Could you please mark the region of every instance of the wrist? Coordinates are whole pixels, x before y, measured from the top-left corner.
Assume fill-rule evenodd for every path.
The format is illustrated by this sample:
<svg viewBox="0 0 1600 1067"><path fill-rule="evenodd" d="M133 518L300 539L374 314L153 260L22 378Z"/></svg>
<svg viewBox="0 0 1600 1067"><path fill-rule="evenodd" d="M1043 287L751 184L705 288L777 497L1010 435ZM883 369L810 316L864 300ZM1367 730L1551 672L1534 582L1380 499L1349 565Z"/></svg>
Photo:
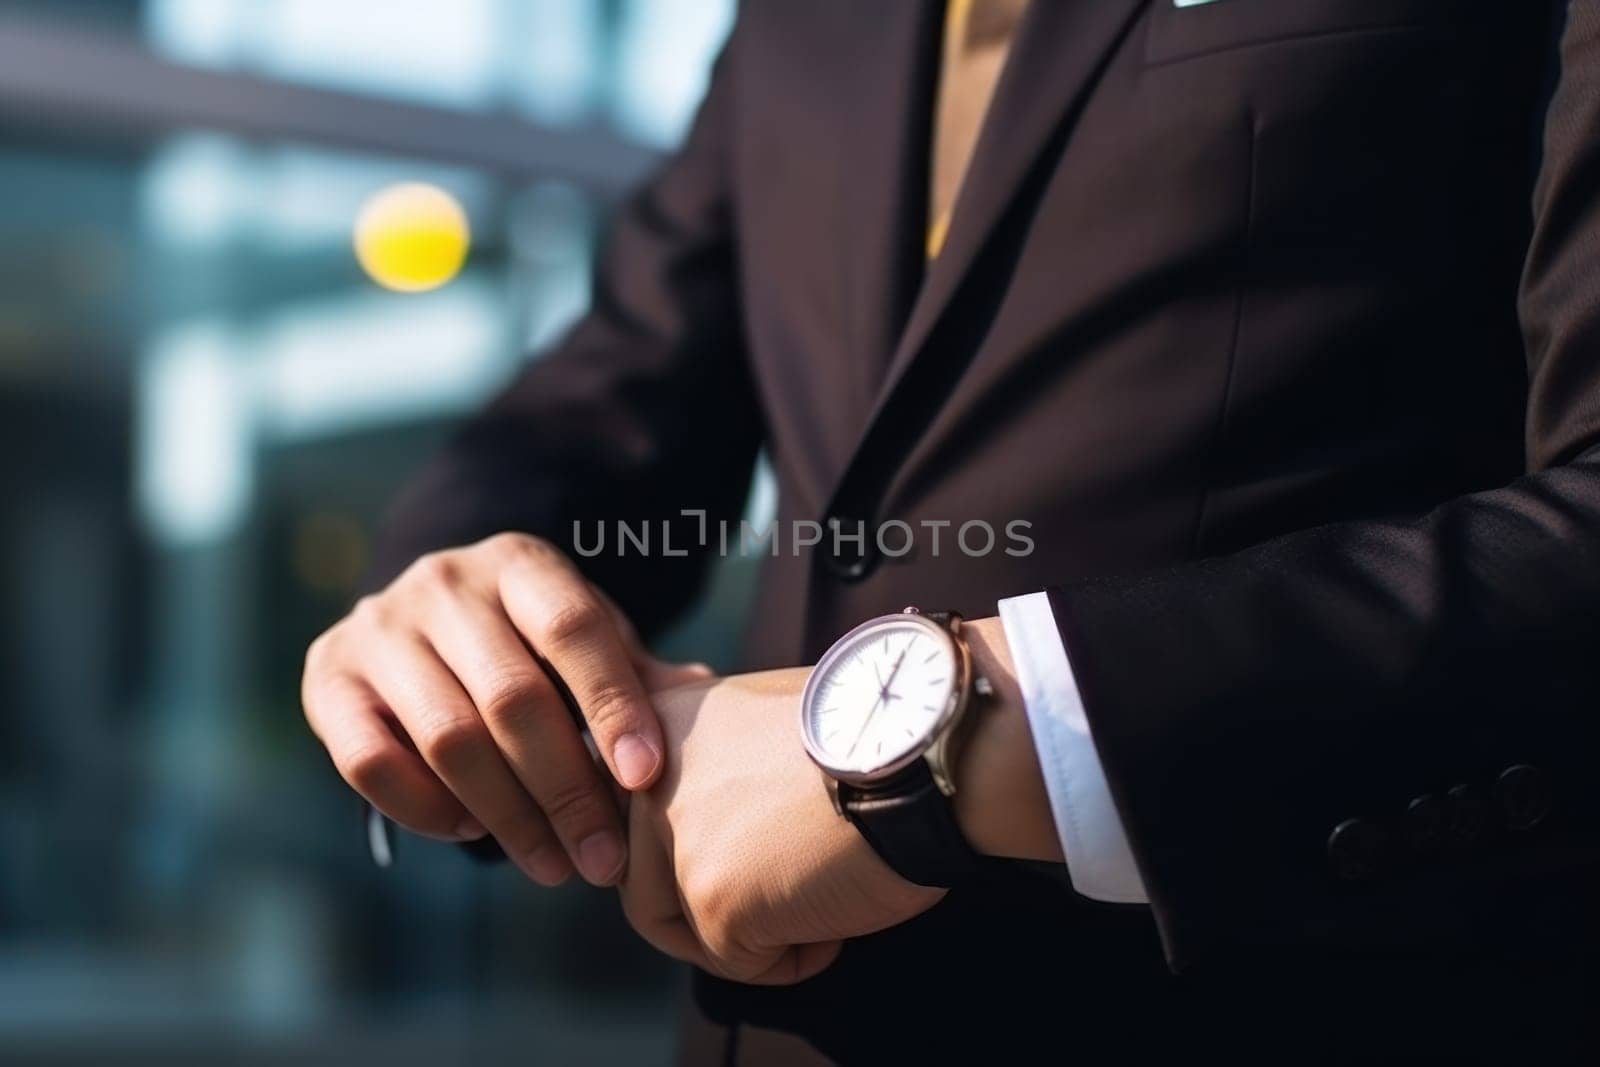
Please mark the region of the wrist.
<svg viewBox="0 0 1600 1067"><path fill-rule="evenodd" d="M1060 862L1063 858L1012 658L999 617L966 621L962 630L971 651L975 674L988 679L994 692L974 708L956 768L957 793L953 799L957 821L970 844L978 852L992 856Z"/></svg>

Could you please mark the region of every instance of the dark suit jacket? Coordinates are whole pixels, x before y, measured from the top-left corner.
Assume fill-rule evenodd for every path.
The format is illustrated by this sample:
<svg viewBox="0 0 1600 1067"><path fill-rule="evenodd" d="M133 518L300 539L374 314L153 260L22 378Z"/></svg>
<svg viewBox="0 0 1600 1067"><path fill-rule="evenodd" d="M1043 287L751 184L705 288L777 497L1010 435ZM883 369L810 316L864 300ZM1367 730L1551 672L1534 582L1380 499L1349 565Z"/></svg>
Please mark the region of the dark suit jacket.
<svg viewBox="0 0 1600 1067"><path fill-rule="evenodd" d="M1502 1049L1528 1063L1572 1050L1592 1017L1600 865L1600 3L1505 0L1231 0L1180 10L1169 0L1034 0L1013 48L940 257L924 271L921 254L939 3L747 2L687 145L615 221L588 316L469 427L401 502L382 557L389 573L420 552L513 527L569 542L574 519L676 519L683 508L735 520L759 448L777 470L780 519L1030 520L1032 556L786 554L765 563L747 654L751 666L808 663L851 623L911 603L992 615L998 598L1049 587L1107 774L1152 901L1150 909L1094 905L1054 879L1002 865L915 922L852 944L834 970L793 990L745 989L704 979L700 999L711 1013L797 1030L840 1057L948 1058L969 1047L1046 1049L1093 1062L1188 1049L1288 1061ZM679 559L603 556L583 564L647 629L683 608L704 575L706 552Z"/></svg>

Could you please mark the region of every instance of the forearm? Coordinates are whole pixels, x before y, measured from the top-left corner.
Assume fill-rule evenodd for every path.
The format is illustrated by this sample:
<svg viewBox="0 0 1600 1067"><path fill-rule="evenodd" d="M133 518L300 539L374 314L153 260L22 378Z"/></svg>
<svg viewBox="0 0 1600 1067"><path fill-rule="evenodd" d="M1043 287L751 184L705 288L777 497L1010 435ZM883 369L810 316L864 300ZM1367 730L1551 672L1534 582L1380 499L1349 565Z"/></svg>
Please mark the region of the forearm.
<svg viewBox="0 0 1600 1067"><path fill-rule="evenodd" d="M954 800L957 818L971 845L983 855L1060 862L1064 858L1010 653L999 617L967 621L963 631L971 648L976 672L990 681L995 694L978 704L959 756L956 778L959 790Z"/></svg>

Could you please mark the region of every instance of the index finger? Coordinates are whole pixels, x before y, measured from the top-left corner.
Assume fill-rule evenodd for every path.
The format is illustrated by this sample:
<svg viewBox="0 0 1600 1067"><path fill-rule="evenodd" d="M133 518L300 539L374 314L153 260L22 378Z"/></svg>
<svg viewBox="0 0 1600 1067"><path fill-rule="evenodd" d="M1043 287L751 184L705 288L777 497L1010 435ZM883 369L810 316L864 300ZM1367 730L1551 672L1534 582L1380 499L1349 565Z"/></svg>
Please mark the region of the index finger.
<svg viewBox="0 0 1600 1067"><path fill-rule="evenodd" d="M550 560L512 565L500 574L499 593L508 617L571 695L588 724L599 751L615 779L629 790L645 789L660 775L663 741L657 717L637 673L634 659L606 604L584 578L565 560Z"/></svg>

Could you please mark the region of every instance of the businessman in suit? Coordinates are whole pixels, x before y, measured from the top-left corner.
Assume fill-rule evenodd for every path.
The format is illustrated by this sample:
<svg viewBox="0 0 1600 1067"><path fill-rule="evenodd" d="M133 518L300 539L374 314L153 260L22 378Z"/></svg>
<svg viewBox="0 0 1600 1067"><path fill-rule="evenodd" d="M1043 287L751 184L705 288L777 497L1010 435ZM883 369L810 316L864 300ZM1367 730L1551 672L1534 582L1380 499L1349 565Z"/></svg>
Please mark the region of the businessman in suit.
<svg viewBox="0 0 1600 1067"><path fill-rule="evenodd" d="M1600 3L1595 0L1009 0L779 3L746 2L686 145L615 220L586 319L466 428L397 505L369 596L311 648L304 682L307 716L352 786L405 827L458 841L492 837L532 879L619 885L628 917L653 944L697 965L696 1003L725 1040L783 1030L844 1061L1034 1054L1104 1063L1203 1053L1277 1062L1490 1057L1549 1063L1591 1053L1600 840L1600 253ZM879 718L900 707L903 662L836 638L908 604L971 619L928 647L973 671L960 749L916 788L880 805L811 732L817 677L857 656ZM759 449L777 474L779 527L832 533L765 559L744 661L756 673L723 678L651 658L642 641L690 600L716 547L704 524L735 520ZM950 551L873 535L894 521L921 535L1026 520L1028 553ZM576 534L599 519L664 529L676 552L587 551ZM596 768L563 707L581 709L605 767ZM608 778L633 792L619 813Z"/></svg>

